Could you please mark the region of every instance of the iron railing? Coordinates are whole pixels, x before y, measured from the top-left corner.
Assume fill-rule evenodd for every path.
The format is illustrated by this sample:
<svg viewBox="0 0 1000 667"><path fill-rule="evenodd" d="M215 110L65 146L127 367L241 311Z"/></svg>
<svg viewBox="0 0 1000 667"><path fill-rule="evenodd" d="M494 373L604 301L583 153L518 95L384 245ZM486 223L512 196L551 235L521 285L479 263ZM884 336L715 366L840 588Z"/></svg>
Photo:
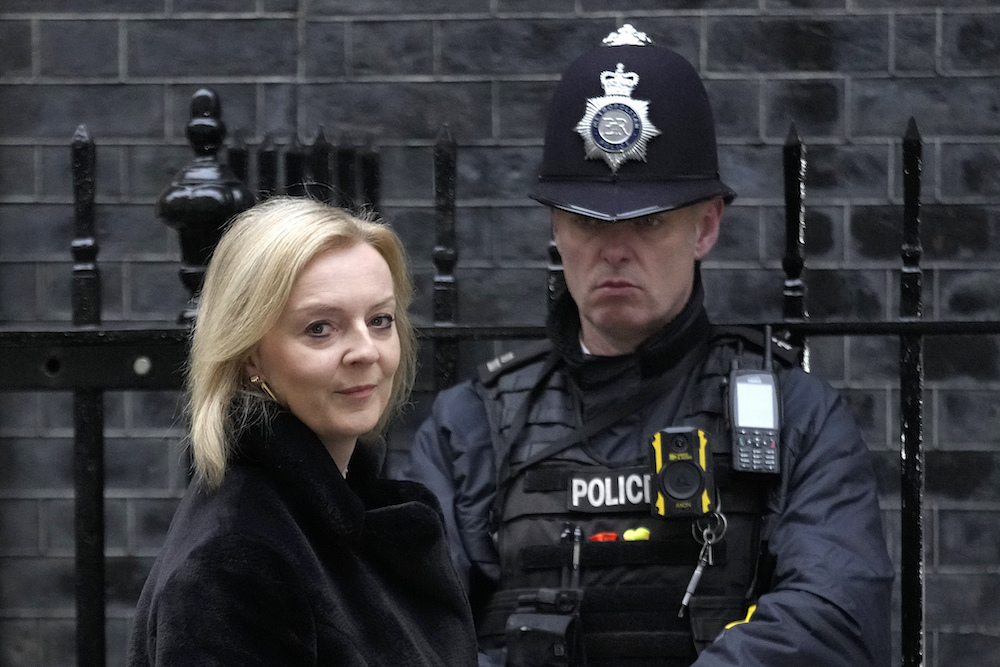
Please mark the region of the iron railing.
<svg viewBox="0 0 1000 667"><path fill-rule="evenodd" d="M0 327L0 352L5 360L4 391L49 390L73 391L77 664L83 667L101 667L105 664L104 445L103 394L108 391L181 389L189 328L106 327L101 325L100 280L94 224L94 143L82 126L73 138L74 210L72 328L34 330ZM899 319L895 321L809 321L803 279L805 218L804 195L806 167L805 148L792 127L784 147L786 235L783 320L748 323L752 326L770 326L774 332L802 345L819 336L898 336L901 422L902 665L912 667L924 664L924 644L922 391L924 374L923 343L926 336L1000 333L1000 321L922 321L921 250L919 238L921 139L912 119L903 140L904 188L902 258ZM437 242L432 255L435 268L432 326L417 327L419 337L434 348L433 388L443 388L455 382L459 345L463 341L502 340L543 337L544 327L467 325L458 323L456 267L458 259L455 230L456 146L445 128L434 147ZM256 194L263 198L280 191L317 196L341 204L364 200L378 207L378 155L371 146L331 146L320 131L309 148L295 141L284 153L285 188L278 187L278 151L268 137L256 151ZM229 165L244 182L249 181L251 160L243 139L238 137L229 151ZM215 151L198 144L207 134L195 132L191 140L202 166L217 168ZM550 244L549 290L552 294L562 286L558 255ZM213 109L192 104L192 123L211 124ZM217 132L211 140L222 144Z"/></svg>

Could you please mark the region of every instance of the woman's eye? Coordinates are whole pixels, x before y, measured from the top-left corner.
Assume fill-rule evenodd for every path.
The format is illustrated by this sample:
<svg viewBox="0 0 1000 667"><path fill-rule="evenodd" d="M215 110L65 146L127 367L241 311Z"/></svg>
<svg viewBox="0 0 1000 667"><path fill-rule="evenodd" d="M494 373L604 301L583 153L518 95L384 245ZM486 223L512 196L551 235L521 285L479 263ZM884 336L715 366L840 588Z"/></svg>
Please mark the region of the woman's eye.
<svg viewBox="0 0 1000 667"><path fill-rule="evenodd" d="M328 334L331 328L328 322L315 322L308 325L306 329L306 333L311 336L322 336Z"/></svg>
<svg viewBox="0 0 1000 667"><path fill-rule="evenodd" d="M382 314L374 317L370 322L370 326L371 326L377 329L389 329L394 321L394 316L387 314Z"/></svg>

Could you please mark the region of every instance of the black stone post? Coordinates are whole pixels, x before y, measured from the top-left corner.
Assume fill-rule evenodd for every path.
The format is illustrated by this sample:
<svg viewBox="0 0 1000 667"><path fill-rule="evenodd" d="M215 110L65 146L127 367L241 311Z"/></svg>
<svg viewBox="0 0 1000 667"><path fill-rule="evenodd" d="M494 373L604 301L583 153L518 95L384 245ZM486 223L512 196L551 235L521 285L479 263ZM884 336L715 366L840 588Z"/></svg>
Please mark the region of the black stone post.
<svg viewBox="0 0 1000 667"><path fill-rule="evenodd" d="M906 334L900 336L901 466L901 638L903 667L922 667L924 653L924 589L922 499L924 487L922 437L923 341L922 335ZM903 172L904 200L902 260L900 291L900 315L902 320L916 320L922 316L922 271L919 264L922 253L919 231L919 221L922 148L920 134L912 117L903 139Z"/></svg>
<svg viewBox="0 0 1000 667"><path fill-rule="evenodd" d="M217 155L226 136L226 128L221 118L221 106L217 96L211 89L200 89L193 96L191 102L191 119L187 126L187 137L196 157L179 172L175 179L160 196L157 203L157 215L179 231L182 256L180 277L192 297L177 319L179 324L192 324L197 314L198 300L206 266L226 224L232 217L254 204L254 194L243 182L236 178L230 168L219 161Z"/></svg>

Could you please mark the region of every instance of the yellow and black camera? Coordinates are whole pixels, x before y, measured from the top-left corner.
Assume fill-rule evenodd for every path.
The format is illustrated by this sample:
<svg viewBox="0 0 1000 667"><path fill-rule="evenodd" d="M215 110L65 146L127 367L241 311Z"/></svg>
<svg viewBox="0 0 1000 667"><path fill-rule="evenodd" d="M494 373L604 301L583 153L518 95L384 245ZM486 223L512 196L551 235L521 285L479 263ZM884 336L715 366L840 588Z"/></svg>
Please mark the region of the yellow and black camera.
<svg viewBox="0 0 1000 667"><path fill-rule="evenodd" d="M654 515L671 517L684 516L699 516L711 513L716 509L716 496L713 477L712 454L705 431L692 427L683 426L663 429L654 434L651 442L652 454L651 458L655 496L651 509Z"/></svg>

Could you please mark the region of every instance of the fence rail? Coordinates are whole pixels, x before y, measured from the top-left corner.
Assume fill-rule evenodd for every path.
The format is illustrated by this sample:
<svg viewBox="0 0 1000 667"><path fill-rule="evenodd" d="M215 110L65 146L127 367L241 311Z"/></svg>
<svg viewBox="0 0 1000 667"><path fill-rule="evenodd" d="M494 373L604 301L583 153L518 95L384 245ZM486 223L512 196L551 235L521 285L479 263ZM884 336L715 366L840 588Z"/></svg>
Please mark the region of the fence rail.
<svg viewBox="0 0 1000 667"><path fill-rule="evenodd" d="M189 312L180 314L177 327L154 329L101 327L98 245L94 233L94 172L96 157L93 141L82 126L72 141L76 225L73 242L73 326L50 330L27 330L0 326L0 352L6 361L3 391L61 390L74 392L74 479L75 501L77 665L91 667L105 665L103 391L180 389L187 352ZM912 119L903 140L904 190L900 317L898 321L809 321L803 280L804 260L806 153L793 127L784 146L786 225L782 321L739 323L772 328L774 332L800 344L819 336L892 336L900 339L902 558L902 664L907 667L924 664L924 598L922 532L923 459L922 442L923 339L928 336L1000 334L1000 321L922 321L919 233L920 136ZM257 181L250 199L282 192L340 197L334 203L379 202L378 155L373 147L331 146L321 131L308 149L294 141L285 154L286 186L278 187L278 154L270 137L261 142L253 161L241 136L229 152L231 171L216 158L226 133L213 92L203 89L194 95L188 135L197 157L165 191L175 198L158 202L160 215L181 232L183 248L185 229L202 239L213 238L230 215L251 202L239 200L246 182ZM459 342L539 338L546 332L542 326L486 326L458 324L457 302L455 216L456 145L444 129L434 149L437 243L432 254L435 269L432 325L417 328L418 336L434 347L434 388L455 383ZM183 252L181 274L196 307L196 292L204 270L205 248ZM551 294L563 288L558 255L550 244L549 290ZM255 179L250 178L250 164L257 165Z"/></svg>

